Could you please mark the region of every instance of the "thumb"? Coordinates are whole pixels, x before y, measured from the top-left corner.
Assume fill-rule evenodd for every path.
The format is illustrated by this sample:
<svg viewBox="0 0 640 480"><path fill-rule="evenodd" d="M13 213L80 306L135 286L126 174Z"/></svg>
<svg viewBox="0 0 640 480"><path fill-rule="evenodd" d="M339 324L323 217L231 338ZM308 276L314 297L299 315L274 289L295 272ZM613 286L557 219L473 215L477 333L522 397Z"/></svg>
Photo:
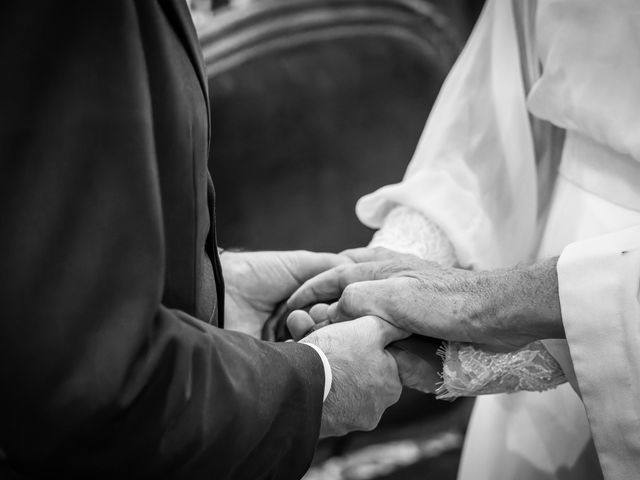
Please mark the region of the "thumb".
<svg viewBox="0 0 640 480"><path fill-rule="evenodd" d="M376 316L368 316L362 318L366 319L366 321L371 323L374 337L374 343L379 347L383 349L391 343L408 337L410 333L396 327Z"/></svg>
<svg viewBox="0 0 640 480"><path fill-rule="evenodd" d="M286 322L293 339L297 341L306 336L309 331L315 326L315 322L309 314L302 310L294 310L289 316Z"/></svg>
<svg viewBox="0 0 640 480"><path fill-rule="evenodd" d="M329 320L333 323L342 322L369 315L373 315L391 321L388 313L393 311L396 299L394 296L393 279L386 280L378 280L359 282L348 285L344 290L338 302L332 304L327 308L326 315Z"/></svg>

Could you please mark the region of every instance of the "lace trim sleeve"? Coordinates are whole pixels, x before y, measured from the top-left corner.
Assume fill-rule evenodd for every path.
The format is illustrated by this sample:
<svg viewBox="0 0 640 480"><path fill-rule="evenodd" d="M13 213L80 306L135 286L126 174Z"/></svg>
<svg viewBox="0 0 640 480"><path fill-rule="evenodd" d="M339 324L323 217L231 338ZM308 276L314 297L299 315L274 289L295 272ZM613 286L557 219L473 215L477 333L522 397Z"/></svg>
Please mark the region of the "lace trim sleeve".
<svg viewBox="0 0 640 480"><path fill-rule="evenodd" d="M521 391L545 391L556 387L567 381L564 374L558 363L541 342L536 341L516 351L503 353L499 353L483 350L473 345L454 342L445 343L440 352L443 360L442 382L436 392L437 399L451 400L461 396L473 396L497 393L511 393Z"/></svg>
<svg viewBox="0 0 640 480"><path fill-rule="evenodd" d="M452 266L456 264L456 257L453 245L439 226L415 210L405 206L397 206L387 216L381 229L375 233L370 243L369 247L384 247L402 253L413 254L425 260L433 261L445 266Z"/></svg>
<svg viewBox="0 0 640 480"><path fill-rule="evenodd" d="M497 393L511 393L519 391L545 391L566 382L566 378L559 364L540 342L534 342L514 352L498 353L484 350L474 345L455 342L445 342L440 352L443 359L442 381L436 393L437 398L451 400L461 396L472 396ZM413 254L423 259L436 262L444 266L454 266L457 262L454 247L440 227L417 211L405 206L397 206L388 214L381 229L376 232L370 244L371 247L383 247L403 253Z"/></svg>

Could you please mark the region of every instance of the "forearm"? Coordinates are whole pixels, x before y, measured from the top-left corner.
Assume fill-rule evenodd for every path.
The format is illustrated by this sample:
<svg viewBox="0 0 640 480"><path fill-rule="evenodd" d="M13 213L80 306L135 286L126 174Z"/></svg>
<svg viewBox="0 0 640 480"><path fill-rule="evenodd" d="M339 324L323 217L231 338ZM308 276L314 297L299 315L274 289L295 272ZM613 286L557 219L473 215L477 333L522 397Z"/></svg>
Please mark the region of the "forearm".
<svg viewBox="0 0 640 480"><path fill-rule="evenodd" d="M561 337L563 333L560 313L556 267L557 259L553 258L532 265L477 273L472 288L481 293L473 315L481 324L494 326L488 335L502 335L501 329L507 329L511 335L517 330L532 342L513 351L498 353L477 345L454 342L446 342L441 350L443 362L442 383L437 393L439 398L448 399L457 397L525 390L546 390L566 381L564 373L554 358L536 338ZM424 259L436 262L444 266L453 266L456 262L455 253L444 232L428 219L407 207L399 206L389 213L382 227L373 238L370 246L381 246L404 253L412 253Z"/></svg>
<svg viewBox="0 0 640 480"><path fill-rule="evenodd" d="M529 265L478 273L474 287L477 294L477 310L471 313L471 322L475 321L485 330L484 335L500 338L519 339L522 345L528 341L556 338L565 338L558 291L557 256Z"/></svg>
<svg viewBox="0 0 640 480"><path fill-rule="evenodd" d="M447 287L452 291L465 295L464 311L458 312L466 317L460 319L468 324L471 336L476 340L478 335L492 338L513 337L520 342L517 346L522 346L529 341L565 337L561 314L558 290L557 256L528 265L520 265L509 268L472 272L467 275L456 275L454 284ZM400 205L389 213L382 227L373 237L370 246L375 247L381 246L402 253L411 253L422 259L435 262L445 267L451 267L457 263L454 249L444 232L433 222L416 211Z"/></svg>
<svg viewBox="0 0 640 480"><path fill-rule="evenodd" d="M557 258L551 258L529 266L519 266L509 269L480 273L476 287L485 301L478 304L480 309L476 312L479 323L483 325L485 339L506 338L500 343L507 344L516 342L528 344L506 352L495 352L476 345L451 342L443 348L443 382L437 393L439 398L450 399L459 396L472 396L496 393L510 393L520 391L544 391L555 387L567 381L565 374L559 364L539 340L551 338L564 338L558 291Z"/></svg>
<svg viewBox="0 0 640 480"><path fill-rule="evenodd" d="M280 471L284 464L292 479L303 473L311 459L318 434L322 400L322 366L315 353L300 344L270 345L239 334L224 332L180 313L164 310L154 319L149 344L144 333L112 336L113 330L103 327L100 348L86 348L89 335L75 338L67 369L62 368L61 355L41 350L41 360L22 361L19 369L22 379L12 383L11 395L3 399L3 446L10 462L20 471L34 473L57 471L67 478L119 478L128 476L178 478L224 477L255 478L259 473ZM49 372L53 365L67 381L58 384ZM39 336L53 337L48 329L41 329ZM6 349L2 361L12 359ZM28 341L38 342L32 333ZM47 358L47 368L41 368Z"/></svg>
<svg viewBox="0 0 640 480"><path fill-rule="evenodd" d="M125 477L202 478L257 478L256 472L290 472L291 478L299 478L310 462L317 438L322 406L322 362L309 347L292 344L272 345L238 333L222 331L180 310L162 306L162 250L152 228L138 228L143 220L120 215L110 232L116 238L128 237L128 249L119 250L117 255L92 255L96 251L109 251L109 237L100 237L101 242L65 230L63 238L52 237L50 232L40 231L50 260L44 270L34 251L15 248L0 258L0 277L12 280L0 283L3 320L0 324L0 382L5 388L0 400L2 429L0 443L9 461L19 472L37 475L56 471L65 478L121 478ZM77 211L71 214L81 224L86 221ZM18 213L9 220L22 221Z"/></svg>

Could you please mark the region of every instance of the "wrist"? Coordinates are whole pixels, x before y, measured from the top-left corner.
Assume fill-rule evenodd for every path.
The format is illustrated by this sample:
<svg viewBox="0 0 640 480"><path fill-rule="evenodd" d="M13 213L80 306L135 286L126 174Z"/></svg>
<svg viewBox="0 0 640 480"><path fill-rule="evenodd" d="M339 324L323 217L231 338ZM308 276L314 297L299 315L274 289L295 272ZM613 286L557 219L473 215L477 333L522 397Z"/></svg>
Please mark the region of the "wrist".
<svg viewBox="0 0 640 480"><path fill-rule="evenodd" d="M484 322L493 322L497 329L496 335L506 334L521 345L537 340L553 338L565 338L558 292L558 281L556 267L558 258L552 258L525 266L519 266L487 273L493 277L493 292L492 299L486 303L487 307L483 312L485 316Z"/></svg>
<svg viewBox="0 0 640 480"><path fill-rule="evenodd" d="M307 345L315 350L319 356L322 362L324 371L324 381L323 402L326 400L331 389L333 381L333 376L330 364L326 355L322 349L316 345L312 343L301 341L300 343Z"/></svg>

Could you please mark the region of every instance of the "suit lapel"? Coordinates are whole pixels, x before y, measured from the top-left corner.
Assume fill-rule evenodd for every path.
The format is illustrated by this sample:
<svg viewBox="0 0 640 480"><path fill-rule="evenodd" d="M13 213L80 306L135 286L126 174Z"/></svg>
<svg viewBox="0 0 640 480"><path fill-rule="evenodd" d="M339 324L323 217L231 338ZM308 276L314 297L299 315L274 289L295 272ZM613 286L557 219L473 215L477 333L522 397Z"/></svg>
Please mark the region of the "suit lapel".
<svg viewBox="0 0 640 480"><path fill-rule="evenodd" d="M175 30L179 38L181 39L195 70L204 95L208 104L208 85L202 58L200 46L194 26L187 6L185 0L161 0L160 2L170 23Z"/></svg>
<svg viewBox="0 0 640 480"><path fill-rule="evenodd" d="M172 26L181 40L193 65L195 71L201 87L206 104L207 118L207 152L210 148L211 136L211 116L207 77L205 71L201 50L196 31L187 5L185 0L159 0L161 5L169 22Z"/></svg>

